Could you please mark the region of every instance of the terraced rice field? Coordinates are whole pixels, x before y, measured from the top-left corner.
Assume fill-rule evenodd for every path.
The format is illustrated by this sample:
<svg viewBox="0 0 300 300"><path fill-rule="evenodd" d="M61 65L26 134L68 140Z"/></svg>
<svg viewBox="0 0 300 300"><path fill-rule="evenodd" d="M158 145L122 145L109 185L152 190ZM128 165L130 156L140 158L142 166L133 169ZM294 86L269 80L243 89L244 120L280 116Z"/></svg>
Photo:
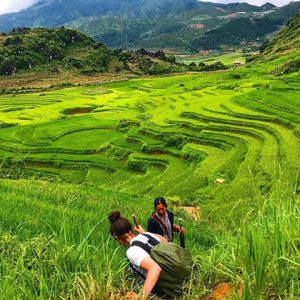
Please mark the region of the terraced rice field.
<svg viewBox="0 0 300 300"><path fill-rule="evenodd" d="M210 53L206 56L200 55L199 54L193 55L178 55L177 54L176 59L178 62L182 62L186 64L189 64L193 62L197 64L201 62L209 64L211 64L215 63L219 61L226 65L231 66L235 62L240 62L245 63L245 57L242 52L241 50L236 50L238 51L221 54L223 53Z"/></svg>
<svg viewBox="0 0 300 300"><path fill-rule="evenodd" d="M248 198L253 185L262 193L268 193L275 185L284 184L287 191L299 192L300 142L300 78L293 75L280 80L270 75L258 76L259 72L245 69L226 72L158 78L137 79L95 86L77 87L47 92L43 94L24 94L0 97L0 158L2 162L1 176L6 178L23 177L33 177L96 185L105 189L152 196L163 195L177 200L221 198L228 197ZM225 179L225 183L220 185L215 182L217 178Z"/></svg>

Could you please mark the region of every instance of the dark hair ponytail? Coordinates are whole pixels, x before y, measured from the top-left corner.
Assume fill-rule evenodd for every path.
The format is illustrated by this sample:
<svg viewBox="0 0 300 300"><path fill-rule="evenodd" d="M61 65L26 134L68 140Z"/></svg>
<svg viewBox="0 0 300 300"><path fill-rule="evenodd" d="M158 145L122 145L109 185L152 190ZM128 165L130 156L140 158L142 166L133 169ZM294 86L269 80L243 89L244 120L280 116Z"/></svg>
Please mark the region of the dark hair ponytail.
<svg viewBox="0 0 300 300"><path fill-rule="evenodd" d="M132 231L132 226L128 219L122 217L119 211L112 211L108 216L108 217L110 224L110 231L113 236L121 236Z"/></svg>
<svg viewBox="0 0 300 300"><path fill-rule="evenodd" d="M164 198L163 197L159 197L155 199L154 202L154 209L156 209L156 207L160 204L167 208L168 207L166 202Z"/></svg>

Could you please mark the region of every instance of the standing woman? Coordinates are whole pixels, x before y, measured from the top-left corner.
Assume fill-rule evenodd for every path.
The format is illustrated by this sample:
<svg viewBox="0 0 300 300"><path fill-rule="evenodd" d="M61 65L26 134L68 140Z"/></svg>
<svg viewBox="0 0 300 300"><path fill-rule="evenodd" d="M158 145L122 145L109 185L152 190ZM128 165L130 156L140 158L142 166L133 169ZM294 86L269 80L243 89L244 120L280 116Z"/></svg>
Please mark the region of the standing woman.
<svg viewBox="0 0 300 300"><path fill-rule="evenodd" d="M163 197L159 197L155 199L154 204L154 211L148 221L147 231L153 233L158 234L164 237L170 242L173 240L173 232L177 232L184 233L184 228L174 224L174 213L171 211L167 209L167 204L164 198Z"/></svg>

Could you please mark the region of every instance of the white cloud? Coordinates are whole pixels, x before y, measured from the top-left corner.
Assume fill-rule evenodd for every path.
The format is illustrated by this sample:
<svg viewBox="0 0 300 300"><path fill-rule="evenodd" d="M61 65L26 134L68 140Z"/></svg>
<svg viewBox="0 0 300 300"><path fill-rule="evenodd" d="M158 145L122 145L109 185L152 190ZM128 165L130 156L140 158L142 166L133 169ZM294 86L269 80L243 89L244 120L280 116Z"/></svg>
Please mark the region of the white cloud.
<svg viewBox="0 0 300 300"><path fill-rule="evenodd" d="M35 2L37 2L37 0L0 0L0 14L8 13L11 12L15 12L27 7L31 5Z"/></svg>

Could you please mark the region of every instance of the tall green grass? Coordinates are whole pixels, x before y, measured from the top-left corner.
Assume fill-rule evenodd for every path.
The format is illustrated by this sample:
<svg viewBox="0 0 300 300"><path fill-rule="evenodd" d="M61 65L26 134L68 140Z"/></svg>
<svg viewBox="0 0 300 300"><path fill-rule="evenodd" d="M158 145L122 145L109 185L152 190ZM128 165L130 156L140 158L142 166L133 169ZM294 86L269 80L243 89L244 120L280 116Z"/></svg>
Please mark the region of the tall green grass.
<svg viewBox="0 0 300 300"><path fill-rule="evenodd" d="M1 222L0 241L0 290L2 299L121 299L128 290L139 291L133 277L127 272L127 263L124 257L124 251L108 234L107 213L113 209L118 209L128 217L135 211L143 226L152 209L152 201L130 195L81 186L29 181L0 181L1 208L0 217ZM194 256L199 271L194 275L194 280L187 284L186 299L196 299L207 294L219 283L229 282L235 286L243 286L242 299L298 299L300 288L299 282L300 270L299 238L300 234L299 222L300 218L299 198L281 191L266 198L256 193L248 204L241 202L234 207L210 216L208 212L217 203L203 206L201 221L195 222L181 210L175 215L184 217L187 246Z"/></svg>
<svg viewBox="0 0 300 300"><path fill-rule="evenodd" d="M300 242L299 237L300 231L299 227L300 213L299 200L291 196L281 195L280 197L273 195L266 199L260 197L258 202L252 203L253 208L249 208L247 213L239 219L221 220L221 215L219 226L221 227L215 237L217 241L215 245L207 251L199 251L196 261L200 264L199 281L199 286L191 292L196 296L200 292L210 290L220 282L230 282L237 288L242 286L242 292L239 298L244 299L300 299L300 284L299 280L300 272ZM198 247L193 245L194 253L197 253Z"/></svg>

